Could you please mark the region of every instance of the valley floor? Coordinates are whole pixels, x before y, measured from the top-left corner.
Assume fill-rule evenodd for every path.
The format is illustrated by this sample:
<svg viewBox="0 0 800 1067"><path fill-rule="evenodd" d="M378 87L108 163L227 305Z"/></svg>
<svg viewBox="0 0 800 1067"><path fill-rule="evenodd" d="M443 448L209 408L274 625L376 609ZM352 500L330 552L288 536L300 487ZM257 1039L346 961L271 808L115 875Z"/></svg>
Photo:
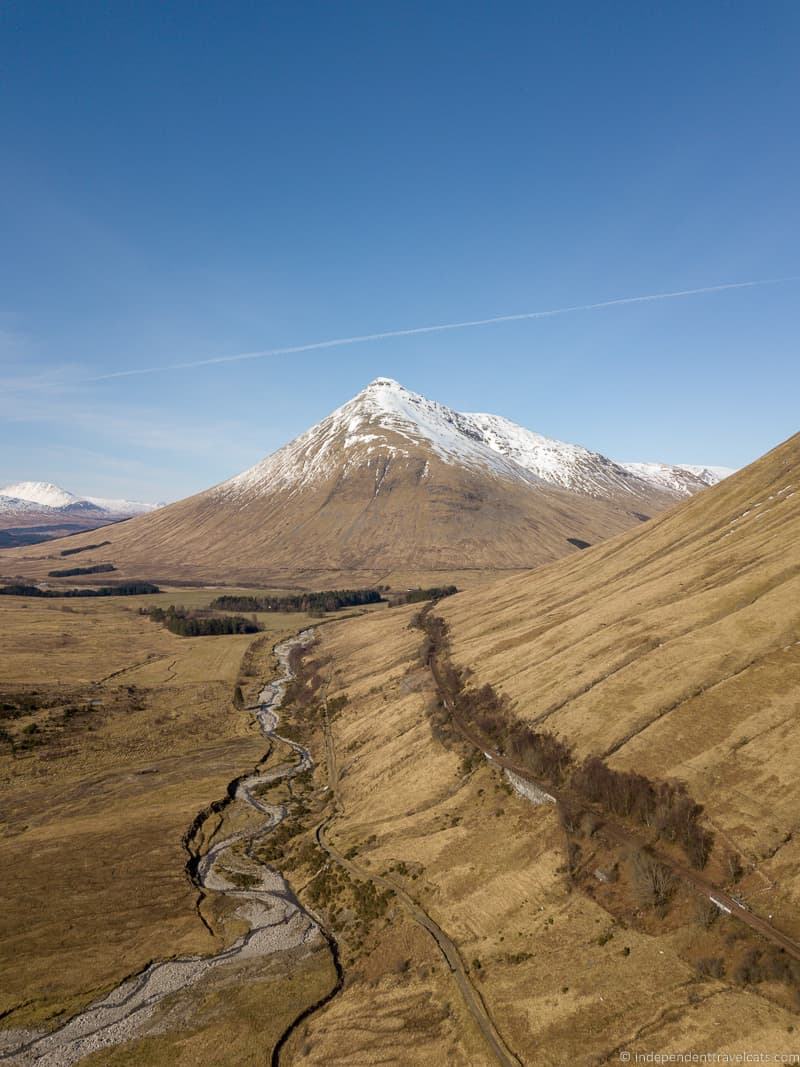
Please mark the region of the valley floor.
<svg viewBox="0 0 800 1067"><path fill-rule="evenodd" d="M138 614L136 598L65 602L4 597L0 602L1 625L6 636L0 654L0 701L4 729L0 762L5 800L0 828L0 861L4 869L0 948L3 1026L17 1031L49 1029L157 958L215 954L243 931L212 900L198 910L198 893L186 872L192 843L189 832L199 812L226 795L227 784L262 761L267 747L251 715L233 700L236 684L255 693L271 672L271 647L278 638L298 630L298 617L276 615L267 634L190 639L178 638ZM291 977L295 992L280 994L287 1007L271 1017L275 1041L306 999L313 1003L330 984L333 971L328 954L304 952L289 965L279 961L258 971L244 960L237 970L272 989ZM252 1011L258 1000L244 987L233 996L205 989L215 1007L205 1015L210 1033L222 1026L227 1005L235 1017ZM206 845L221 831L223 820L210 810ZM260 1025L245 1044L263 1050L263 1029Z"/></svg>
<svg viewBox="0 0 800 1067"><path fill-rule="evenodd" d="M562 826L552 804L533 804L515 793L496 768L432 731L433 680L420 654L421 633L410 625L416 608L406 606L325 624L282 714L282 730L311 749L317 767L295 785L279 781L264 797L288 806L294 818L245 857L278 868L332 940L328 945L237 963L200 988L165 1001L153 1033L84 1061L100 1064L264 1064L280 1039L280 1064L519 1064L590 1065L617 1061L619 1052L794 1051L799 1039L795 1013L781 989L698 975L696 946L705 936L682 899L660 920L591 893L571 879ZM248 711L231 702L238 681L248 705L272 670L271 645L300 621L267 635L188 639L170 635L116 601L62 607L55 601L27 603L8 597L0 605L9 638L1 651L4 694L35 691L37 710L9 725L19 744L2 762L7 795L0 849L9 901L2 910L5 1028L52 1027L153 960L192 953L213 955L243 932L230 906L212 894L200 900L186 873L187 843L201 855L224 836L252 825L253 813L227 809L195 817L265 755L265 745ZM733 921L719 918L714 937L737 937ZM279 766L287 754L272 751L268 767ZM337 987L336 958L344 973Z"/></svg>

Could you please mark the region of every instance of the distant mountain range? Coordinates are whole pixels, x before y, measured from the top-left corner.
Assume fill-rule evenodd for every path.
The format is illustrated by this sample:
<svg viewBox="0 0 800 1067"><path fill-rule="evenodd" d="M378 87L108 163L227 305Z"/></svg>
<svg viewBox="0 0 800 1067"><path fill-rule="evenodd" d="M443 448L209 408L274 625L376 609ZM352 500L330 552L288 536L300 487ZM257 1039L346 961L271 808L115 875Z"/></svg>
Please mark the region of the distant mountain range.
<svg viewBox="0 0 800 1067"><path fill-rule="evenodd" d="M30 544L86 529L92 529L130 517L150 512L164 505L117 499L81 497L50 482L23 481L0 488L0 547Z"/></svg>
<svg viewBox="0 0 800 1067"><path fill-rule="evenodd" d="M149 512L163 506L162 503L146 503L121 499L112 499L78 496L54 484L46 482L26 481L6 486L0 489L0 504L4 505L8 499L24 503L61 511L78 511L97 510L115 518L128 517Z"/></svg>
<svg viewBox="0 0 800 1067"><path fill-rule="evenodd" d="M619 463L588 449L547 438L496 415L460 413L408 390L391 379L379 378L325 419L247 471L207 491L143 515L108 532L112 544L105 554L127 573L212 581L231 580L312 585L347 578L371 581L393 576L520 569L535 566L624 530L718 480L728 471L707 467ZM95 499L59 506L100 505ZM39 499L57 501L42 490Z"/></svg>

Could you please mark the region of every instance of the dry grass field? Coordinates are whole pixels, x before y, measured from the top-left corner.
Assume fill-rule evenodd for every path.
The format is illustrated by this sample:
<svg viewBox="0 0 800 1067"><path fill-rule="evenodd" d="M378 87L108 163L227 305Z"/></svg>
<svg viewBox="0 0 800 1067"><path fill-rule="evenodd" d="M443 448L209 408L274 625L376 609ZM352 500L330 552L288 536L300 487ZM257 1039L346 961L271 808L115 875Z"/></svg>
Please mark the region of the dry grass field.
<svg viewBox="0 0 800 1067"><path fill-rule="evenodd" d="M411 609L399 609L379 617L329 627L321 634L321 657L330 657L330 697L345 691L349 699L332 726L340 774L341 812L330 825L328 836L338 849L372 872L390 875L455 940L471 977L506 1044L524 1064L592 1064L615 1058L617 1048L670 1051L687 1044L704 1049L712 1034L714 1051L791 1048L796 1015L780 998L744 990L727 981L699 979L692 957L700 937L687 900L679 903L668 921L648 923L622 917L570 886L565 873L562 833L553 807L531 805L508 790L502 778L483 761L465 768L461 756L433 738L425 710L432 696L428 674L418 666L419 632L407 629ZM438 974L435 1005L442 1017L423 1043L411 1042L403 1063L493 1063L470 1018L459 1015L459 993L430 937L426 938L434 958L417 959L410 951L402 980L374 974L364 959L355 964L344 992L305 1024L309 1051L297 1061L309 1064L395 1062L400 991L405 990L406 1012L413 1014L414 994L423 975ZM384 991L386 984L397 987L392 999ZM454 1045L454 1022L462 1043Z"/></svg>
<svg viewBox="0 0 800 1067"><path fill-rule="evenodd" d="M800 855L795 837L798 824L800 641L800 436L794 437L748 468L642 528L562 562L480 592L451 598L436 609L450 623L454 660L475 670L474 681L493 683L515 702L516 714L568 739L581 754L605 754L612 763L656 778L682 778L706 809L720 841L741 852L749 871L742 890L758 908L764 901L794 937L800 936Z"/></svg>
<svg viewBox="0 0 800 1067"><path fill-rule="evenodd" d="M274 631L265 635L179 638L138 614L137 597L63 601L1 597L0 698L5 740L0 747L4 802L0 827L0 862L3 868L0 963L4 976L0 1006L6 1027L31 1026L70 1012L155 958L179 954L215 952L223 942L204 927L195 910L196 893L183 870L188 857L181 841L198 811L224 794L228 782L261 759L266 747L250 716L231 702L244 655L255 640L263 650L254 668L253 683L269 675L269 647L283 633L294 632L302 619L287 615L269 616Z"/></svg>

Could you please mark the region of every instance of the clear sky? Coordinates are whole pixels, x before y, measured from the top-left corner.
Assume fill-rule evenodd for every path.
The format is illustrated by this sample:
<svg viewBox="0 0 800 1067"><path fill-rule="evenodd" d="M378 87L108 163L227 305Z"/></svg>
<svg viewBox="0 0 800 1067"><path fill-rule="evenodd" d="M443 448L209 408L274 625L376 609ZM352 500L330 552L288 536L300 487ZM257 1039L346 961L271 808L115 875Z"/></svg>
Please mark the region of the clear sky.
<svg viewBox="0 0 800 1067"><path fill-rule="evenodd" d="M627 459L742 465L798 429L800 282L792 281L203 366L92 380L102 375L367 334L800 274L800 4L787 2L547 3L397 2L207 2L5 0L0 9L0 483L25 478L57 481L75 492L170 500L205 487L257 461L382 374L459 409L501 413L535 430Z"/></svg>

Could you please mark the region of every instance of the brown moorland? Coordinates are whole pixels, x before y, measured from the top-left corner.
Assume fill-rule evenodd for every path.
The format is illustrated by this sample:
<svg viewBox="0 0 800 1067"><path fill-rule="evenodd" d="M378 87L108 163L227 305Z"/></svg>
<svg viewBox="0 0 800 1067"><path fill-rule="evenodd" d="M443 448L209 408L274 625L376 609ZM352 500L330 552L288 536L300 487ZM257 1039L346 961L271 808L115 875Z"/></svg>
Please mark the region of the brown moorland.
<svg viewBox="0 0 800 1067"><path fill-rule="evenodd" d="M514 702L515 715L570 742L580 756L601 755L613 766L658 779L680 778L703 806L719 845L739 855L745 868L740 890L754 908L770 912L789 934L800 938L800 854L796 837L798 810L797 768L800 763L797 698L800 681L800 435L795 436L743 471L635 531L519 579L505 580L486 590L464 593L436 607L449 624L454 661L474 671L473 682L491 683Z"/></svg>
<svg viewBox="0 0 800 1067"><path fill-rule="evenodd" d="M0 1004L6 1028L52 1023L156 958L187 953L212 954L240 931L217 924L213 936L196 912L197 893L187 877L183 839L198 812L224 795L228 783L261 760L266 747L249 714L233 702L237 679L255 687L270 674L270 647L282 634L293 632L307 616L279 615L266 619L267 634L194 638L179 638L138 614L139 597L63 601L0 597L0 678L3 738L0 744L0 771L5 799L0 827L0 861L3 867L0 965L5 976ZM206 601L220 590L205 592Z"/></svg>
<svg viewBox="0 0 800 1067"><path fill-rule="evenodd" d="M703 974L699 957L738 935L732 920L718 918L711 933L697 921L693 896L679 889L663 917L632 904L625 866L616 885L585 889L568 876L560 822L552 805L533 805L514 793L491 765L433 733L429 710L434 695L429 675L419 661L420 633L408 627L413 611L404 608L322 630L320 654L328 663L328 699L346 693L348 700L332 720L331 730L338 768L340 808L326 830L329 841L360 870L399 885L455 941L471 981L508 1048L524 1063L591 1065L613 1059L620 1048L646 1051L705 1046L712 1033L715 1052L791 1047L795 1011L784 993ZM355 960L345 990L304 1025L309 1052L296 1062L342 1064L372 1057L397 1063L395 1016L381 998L382 981L365 960ZM449 1032L444 1027L423 1056L410 1055L406 1063L455 1062ZM408 954L405 980L415 983L430 964ZM472 1063L496 1062L473 1035ZM458 988L451 974L446 1006L451 1011L459 1002ZM449 969L439 953L437 966L446 976Z"/></svg>

